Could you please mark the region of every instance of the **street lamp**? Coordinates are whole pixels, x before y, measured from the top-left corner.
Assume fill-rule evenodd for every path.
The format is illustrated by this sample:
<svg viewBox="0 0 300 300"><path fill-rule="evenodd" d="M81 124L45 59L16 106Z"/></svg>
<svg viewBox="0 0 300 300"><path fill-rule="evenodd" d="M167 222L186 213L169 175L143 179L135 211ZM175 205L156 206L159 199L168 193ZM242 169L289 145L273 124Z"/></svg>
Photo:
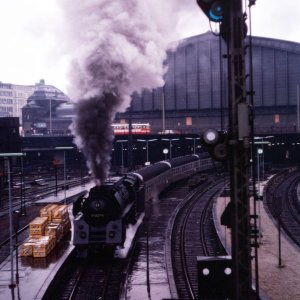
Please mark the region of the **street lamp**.
<svg viewBox="0 0 300 300"><path fill-rule="evenodd" d="M164 135L165 131L165 86L163 86L162 89L162 132Z"/></svg>
<svg viewBox="0 0 300 300"><path fill-rule="evenodd" d="M144 164L150 164L149 162L149 158L148 143L150 142L157 141L157 139L145 139L147 140L143 139L137 139L137 141L142 142L146 142L146 163Z"/></svg>
<svg viewBox="0 0 300 300"><path fill-rule="evenodd" d="M66 150L70 150L75 148L73 147L56 147L53 149L58 150L63 150L63 154L64 154L63 158L64 164L64 204L66 204Z"/></svg>
<svg viewBox="0 0 300 300"><path fill-rule="evenodd" d="M55 178L55 197L57 197L58 191L58 186L57 182L58 184L57 180L58 182L57 169L57 165L61 164L60 163L60 160L55 158L54 158L52 162L54 166Z"/></svg>
<svg viewBox="0 0 300 300"><path fill-rule="evenodd" d="M299 134L300 130L300 104L299 106L300 93L299 84L297 84L297 131Z"/></svg>
<svg viewBox="0 0 300 300"><path fill-rule="evenodd" d="M167 159L167 155L169 151L167 148L165 148L163 149L163 153L165 156L165 161Z"/></svg>
<svg viewBox="0 0 300 300"><path fill-rule="evenodd" d="M196 140L200 140L199 136L198 138L196 138L186 137L185 139L189 140L193 140L193 154L196 154L196 145L195 147Z"/></svg>
<svg viewBox="0 0 300 300"><path fill-rule="evenodd" d="M172 138L174 139L161 139L164 141L169 141L169 147L170 155L170 159L172 159L172 141L177 141L180 139L176 138Z"/></svg>
<svg viewBox="0 0 300 300"><path fill-rule="evenodd" d="M15 284L13 276L14 278L13 253L13 238L12 240L13 232L13 221L12 200L12 189L11 162L11 157L18 157L23 156L23 153L0 153L0 157L4 157L4 159L7 159L8 178L9 202L9 222L10 242L10 246L11 266L11 282L9 286L9 288L13 288L17 285Z"/></svg>
<svg viewBox="0 0 300 300"><path fill-rule="evenodd" d="M267 136L265 137L254 137L254 144L258 145L262 145L262 153L261 151L262 157L262 172L261 176L264 181L265 172L264 167L264 145L267 145L271 143L268 141L264 141L264 139L270 139L274 137L275 136ZM260 141L257 141L258 140Z"/></svg>
<svg viewBox="0 0 300 300"><path fill-rule="evenodd" d="M52 100L50 97L49 104L49 134L52 135Z"/></svg>
<svg viewBox="0 0 300 300"><path fill-rule="evenodd" d="M79 156L80 170L80 176L81 186L85 186L84 179L83 181L83 176L82 161L82 154L80 150L79 151Z"/></svg>
<svg viewBox="0 0 300 300"><path fill-rule="evenodd" d="M118 140L115 142L120 143L121 143L121 171L123 174L124 170L124 157L123 153L124 149L123 143L128 142L128 140Z"/></svg>

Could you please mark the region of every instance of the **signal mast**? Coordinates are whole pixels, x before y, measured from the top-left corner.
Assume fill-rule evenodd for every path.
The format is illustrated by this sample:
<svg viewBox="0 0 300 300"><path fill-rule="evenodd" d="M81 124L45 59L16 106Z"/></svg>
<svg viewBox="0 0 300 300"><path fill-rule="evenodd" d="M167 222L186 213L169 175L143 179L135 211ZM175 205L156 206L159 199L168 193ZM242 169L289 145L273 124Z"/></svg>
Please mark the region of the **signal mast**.
<svg viewBox="0 0 300 300"><path fill-rule="evenodd" d="M231 218L230 223L232 239L232 294L234 299L258 299L258 291L254 292L252 288L251 255L250 228L250 214L249 193L248 189L250 158L252 115L251 110L246 98L245 51L244 40L246 36L247 27L245 23L245 17L242 6L242 0L197 0L197 3L212 23L216 22L220 24L220 34L227 45L228 75L228 89L229 127L228 134L226 138L226 149L217 142L211 139L218 134L213 135L209 132L204 134L204 142L206 140L210 147L216 147L214 153L218 156L220 161L228 158L229 162L231 199L230 203L230 214ZM256 1L250 0L249 6L253 5Z"/></svg>

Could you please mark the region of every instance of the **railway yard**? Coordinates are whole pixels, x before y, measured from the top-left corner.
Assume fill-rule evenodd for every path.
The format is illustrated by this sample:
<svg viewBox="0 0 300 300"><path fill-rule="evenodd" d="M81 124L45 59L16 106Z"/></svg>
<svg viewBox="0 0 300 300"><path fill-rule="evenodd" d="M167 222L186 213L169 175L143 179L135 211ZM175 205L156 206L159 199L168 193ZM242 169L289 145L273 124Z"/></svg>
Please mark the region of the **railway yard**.
<svg viewBox="0 0 300 300"><path fill-rule="evenodd" d="M1 282L0 289L0 299L155 299L197 299L198 293L197 257L223 257L230 254L230 230L221 225L221 216L228 198L224 192L228 185L227 176L209 174L206 180L192 187L188 185L188 180L183 180L173 185L163 192L159 198L153 198L146 203L144 219L137 230L137 225L129 225L128 232L136 226L137 232L132 241L126 257L117 256L108 251L96 251L85 258L78 258L72 242L72 235L68 234L55 247L48 256L36 258L32 257L19 257L20 249L16 252L16 244L20 245L29 235L28 224L40 214L41 209L49 203L66 203L72 221L72 202L93 184L89 183L83 186L74 180L74 186L67 191L66 199L64 199L64 190L59 191L56 197L53 192L30 202L26 208L26 215L20 217L18 234L13 236L14 252L11 256L9 240L7 207L1 210L0 233ZM258 188L262 196L256 203L259 214L259 225L260 229L258 255L259 295L261 299L300 299L299 280L300 276L299 255L300 236L299 215L299 184L300 174L298 168L288 168L274 171L266 180L260 182ZM13 276L16 286L9 288ZM11 266L11 258L13 258L13 273ZM129 247L125 242L125 248Z"/></svg>
<svg viewBox="0 0 300 300"><path fill-rule="evenodd" d="M181 1L66 1L40 7L36 4L26 4L27 11L34 14L29 18L16 3L3 8L7 16L20 11L27 18L15 17L6 19L8 36L3 45L19 51L16 60L11 50L2 55L11 65L5 72L0 83L0 300L237 300L300 300L300 67L300 45L292 23L283 24L297 7L270 5L252 13L257 0L194 0L206 20L208 28L194 11L193 4L185 4ZM37 76L37 65L43 68L43 58L45 71L40 73L50 84L43 79L33 85L29 75ZM19 47L9 45L10 40L22 42ZM30 46L31 39L35 39L40 47ZM25 45L19 35L26 37ZM60 90L54 84L62 85Z"/></svg>

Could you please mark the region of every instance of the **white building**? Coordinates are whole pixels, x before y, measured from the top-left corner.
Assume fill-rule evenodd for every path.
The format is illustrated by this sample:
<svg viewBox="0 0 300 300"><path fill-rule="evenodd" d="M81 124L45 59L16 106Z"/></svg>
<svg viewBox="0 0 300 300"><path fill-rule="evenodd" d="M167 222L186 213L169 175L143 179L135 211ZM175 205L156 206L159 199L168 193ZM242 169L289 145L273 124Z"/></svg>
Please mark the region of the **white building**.
<svg viewBox="0 0 300 300"><path fill-rule="evenodd" d="M0 80L0 117L19 117L20 122L20 126L22 126L22 107L27 104L27 100L34 92L36 90L41 86L45 86L45 81L41 79L40 82L33 85L20 85L8 83L2 83Z"/></svg>

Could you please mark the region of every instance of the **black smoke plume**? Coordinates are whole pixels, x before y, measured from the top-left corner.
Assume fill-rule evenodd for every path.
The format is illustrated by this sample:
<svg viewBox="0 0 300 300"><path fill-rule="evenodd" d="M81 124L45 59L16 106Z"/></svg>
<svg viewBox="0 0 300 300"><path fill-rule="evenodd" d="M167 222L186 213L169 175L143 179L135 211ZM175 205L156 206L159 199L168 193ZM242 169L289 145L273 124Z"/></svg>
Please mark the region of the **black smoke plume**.
<svg viewBox="0 0 300 300"><path fill-rule="evenodd" d="M117 112L124 112L130 104L131 96L135 91L139 93L144 89L152 89L164 85L163 76L166 70L163 63L166 58L166 51L169 47L171 41L177 40L177 36L175 31L177 11L172 1L151 0L83 0L60 0L68 26L66 40L74 58L70 75L70 83L69 94L76 102L77 115L72 126L76 144L86 156L88 166L92 172L98 184L108 176L113 138L111 125Z"/></svg>
<svg viewBox="0 0 300 300"><path fill-rule="evenodd" d="M114 108L120 105L121 99L117 96L110 93L105 93L100 97L92 97L85 101L78 101L76 108L76 117L73 126L73 131L75 135L75 142L84 154L87 160L87 165L94 176L97 183L105 180L110 168L110 156L111 148L114 137L112 128L110 125L114 117Z"/></svg>

